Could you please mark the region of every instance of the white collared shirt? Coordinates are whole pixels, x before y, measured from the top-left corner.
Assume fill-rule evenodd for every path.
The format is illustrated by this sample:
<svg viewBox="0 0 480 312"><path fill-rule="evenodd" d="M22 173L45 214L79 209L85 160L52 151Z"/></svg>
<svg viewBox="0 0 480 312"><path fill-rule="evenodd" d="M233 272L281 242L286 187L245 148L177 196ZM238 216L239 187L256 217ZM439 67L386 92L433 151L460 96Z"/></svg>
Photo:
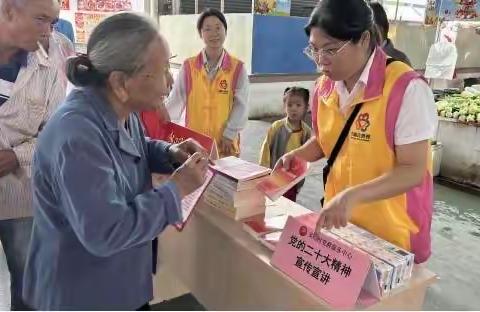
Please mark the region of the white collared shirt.
<svg viewBox="0 0 480 312"><path fill-rule="evenodd" d="M212 80L214 79L218 71L219 70L225 56L225 50L223 50L220 57L215 65L211 67L209 67L208 59L207 58L206 51L202 49L203 64L205 68L209 79Z"/></svg>
<svg viewBox="0 0 480 312"><path fill-rule="evenodd" d="M28 54L27 66L21 68L9 99L0 108L0 149L14 150L19 163L19 168L13 173L0 178L0 220L27 217L32 215L31 172L31 167L35 146L39 132L55 109L65 99L65 85L62 81L59 71L50 58L45 58L40 51Z"/></svg>
<svg viewBox="0 0 480 312"><path fill-rule="evenodd" d="M432 91L426 82L420 79L415 79L409 83L406 89L395 127L394 140L396 145L404 145L435 138L438 122L437 113L434 98ZM344 82L340 81L335 82L335 89L339 96L339 103L340 109L345 115L348 111L348 108L366 87L368 83L370 70L372 66L375 53L374 52L368 61L357 82L351 92L349 92Z"/></svg>

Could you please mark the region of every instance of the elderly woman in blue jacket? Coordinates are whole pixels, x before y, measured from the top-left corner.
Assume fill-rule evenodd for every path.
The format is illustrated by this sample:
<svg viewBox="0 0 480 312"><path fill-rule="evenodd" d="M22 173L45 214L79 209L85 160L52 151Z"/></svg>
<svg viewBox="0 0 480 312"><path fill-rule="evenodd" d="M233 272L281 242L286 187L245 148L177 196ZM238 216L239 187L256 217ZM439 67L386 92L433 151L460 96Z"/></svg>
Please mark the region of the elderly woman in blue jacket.
<svg viewBox="0 0 480 312"><path fill-rule="evenodd" d="M73 91L42 131L34 158L33 179L34 222L31 246L25 274L24 298L31 307L40 310L132 310L144 307L152 298L152 240L160 234L166 226L182 221L181 200L203 183L208 164L205 152L193 141L173 145L145 138L136 112L154 108L161 104L167 94L172 81L169 71L169 47L152 23L142 16L131 13L121 13L108 18L99 24L90 37L86 55L70 58L67 63L68 79L79 88ZM150 175L154 173L173 173L167 182L156 188L152 187ZM185 163L174 171L173 163Z"/></svg>

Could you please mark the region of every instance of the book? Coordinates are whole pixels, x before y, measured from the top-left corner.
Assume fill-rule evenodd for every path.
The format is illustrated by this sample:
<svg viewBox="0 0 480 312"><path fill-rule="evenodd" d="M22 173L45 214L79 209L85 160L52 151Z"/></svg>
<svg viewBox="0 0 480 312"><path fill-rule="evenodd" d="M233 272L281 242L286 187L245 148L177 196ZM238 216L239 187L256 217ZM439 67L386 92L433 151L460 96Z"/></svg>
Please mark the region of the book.
<svg viewBox="0 0 480 312"><path fill-rule="evenodd" d="M233 192L249 191L253 190L257 190L257 185L268 178L268 174L264 175L264 176L244 181L239 181L220 172L215 175L215 181L222 185L226 189L228 189Z"/></svg>
<svg viewBox="0 0 480 312"><path fill-rule="evenodd" d="M401 286L410 279L412 273L414 256L413 254L394 245L355 225L349 223L346 228L338 229L332 229L331 232L340 237L350 242L361 249L377 258L393 267L393 271L391 281L391 290Z"/></svg>
<svg viewBox="0 0 480 312"><path fill-rule="evenodd" d="M167 122L162 126L164 133L165 141L170 143L177 144L182 142L190 138L194 140L200 144L204 149L208 151L211 159L215 160L219 158L218 153L218 149L216 143L214 139L210 137L195 131L172 122Z"/></svg>
<svg viewBox="0 0 480 312"><path fill-rule="evenodd" d="M212 179L214 174L211 170L207 170L205 182L202 185L202 186L189 195L182 199L181 208L182 214L182 218L181 222L175 225L175 226L178 231L182 231L191 215L194 209L198 203L202 195L208 186Z"/></svg>
<svg viewBox="0 0 480 312"><path fill-rule="evenodd" d="M276 231L280 231L284 229L286 222L288 218L288 215L281 215L268 218L265 217L265 214L260 214L252 217L248 218L243 221L243 229L255 238L258 239L263 235Z"/></svg>
<svg viewBox="0 0 480 312"><path fill-rule="evenodd" d="M255 215L264 213L266 209L265 200L263 203L256 205L245 205L236 207L226 202L220 198L215 196L210 192L206 192L204 198L204 202L214 208L221 212L227 216L235 220L242 220L251 217Z"/></svg>
<svg viewBox="0 0 480 312"><path fill-rule="evenodd" d="M282 231L277 231L269 233L260 236L259 241L266 247L272 251L275 251L276 246L279 242L282 234Z"/></svg>
<svg viewBox="0 0 480 312"><path fill-rule="evenodd" d="M268 175L271 171L271 169L261 166L257 164L246 161L233 156L223 158L216 161L214 165L210 166L215 170L233 179L238 184L242 184L242 182L248 181L264 176Z"/></svg>
<svg viewBox="0 0 480 312"><path fill-rule="evenodd" d="M209 196L214 196L229 206L238 207L246 205L259 205L265 203L265 198L264 194L259 191L255 189L242 191L236 191L229 189L225 184L219 183L215 176L212 182L208 187L208 192Z"/></svg>
<svg viewBox="0 0 480 312"><path fill-rule="evenodd" d="M387 252L391 255L392 261L398 261L405 262L405 265L399 277L400 281L400 284L402 284L410 278L412 274L414 263L414 254L403 249L389 242L378 237L364 229L357 226L353 224L350 224L346 227L354 233L358 233L363 240L363 244L368 246L373 249L379 249Z"/></svg>
<svg viewBox="0 0 480 312"><path fill-rule="evenodd" d="M269 177L257 185L257 188L261 191L270 199L274 201L281 197L290 189L297 184L306 177L309 166L307 162L297 157L292 159L290 168L287 170L283 167L279 166L272 171Z"/></svg>

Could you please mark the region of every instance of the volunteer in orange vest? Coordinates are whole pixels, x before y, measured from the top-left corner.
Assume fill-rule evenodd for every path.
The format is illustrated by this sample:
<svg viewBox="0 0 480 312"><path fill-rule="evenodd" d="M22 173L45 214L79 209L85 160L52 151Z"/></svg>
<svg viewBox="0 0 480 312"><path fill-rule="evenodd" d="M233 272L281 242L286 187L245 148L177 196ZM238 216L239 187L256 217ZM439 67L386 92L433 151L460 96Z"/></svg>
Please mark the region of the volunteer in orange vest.
<svg viewBox="0 0 480 312"><path fill-rule="evenodd" d="M431 254L430 234L433 204L430 145L429 141L434 135L437 122L432 92L425 81L406 64L388 58L378 45L371 7L363 0L323 0L315 8L305 29L309 39L309 45L304 51L316 64L323 75L317 81L312 104L312 116L315 136L303 146L284 156L280 162L288 167L293 155L310 162L326 157L331 165L327 177L324 206L320 211L316 230L344 227L349 221L371 232L384 239L413 252L417 263L425 262ZM346 130L345 139L335 160L333 151L344 126ZM358 110L351 127L345 127L346 121Z"/></svg>
<svg viewBox="0 0 480 312"><path fill-rule="evenodd" d="M197 29L206 47L196 56L186 60L181 68L173 89L167 101L166 106L172 121L182 124L183 119L187 127L209 136L215 139L219 148L220 157L233 156L239 156L240 150L239 146L241 130L245 127L248 117L248 99L249 87L248 76L244 64L226 51L223 47L227 30L227 23L223 14L215 9L208 9L200 15L197 24Z"/></svg>

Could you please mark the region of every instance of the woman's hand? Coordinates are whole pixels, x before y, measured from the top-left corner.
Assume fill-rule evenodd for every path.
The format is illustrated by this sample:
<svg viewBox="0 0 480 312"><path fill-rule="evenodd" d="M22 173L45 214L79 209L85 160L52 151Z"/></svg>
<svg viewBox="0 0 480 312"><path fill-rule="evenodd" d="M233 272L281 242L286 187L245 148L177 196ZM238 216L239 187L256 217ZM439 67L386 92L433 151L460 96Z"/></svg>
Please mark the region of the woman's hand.
<svg viewBox="0 0 480 312"><path fill-rule="evenodd" d="M171 178L175 183L179 191L181 198L186 197L197 189L202 186L205 181L206 175L208 168L208 159L200 153L195 153L179 168L174 172Z"/></svg>
<svg viewBox="0 0 480 312"><path fill-rule="evenodd" d="M220 147L219 145L220 151L220 153L224 155L233 155L235 152L234 144L233 140L231 140L225 137L223 137L220 142Z"/></svg>
<svg viewBox="0 0 480 312"><path fill-rule="evenodd" d="M209 156L207 152L199 143L194 140L190 138L178 144L174 144L169 148L170 157L177 162L181 164L185 163L190 156L196 153L199 153L208 160Z"/></svg>
<svg viewBox="0 0 480 312"><path fill-rule="evenodd" d="M296 151L292 151L292 152L287 153L279 159L275 165L274 170L282 167L286 170L289 170L293 159L296 157L295 152Z"/></svg>
<svg viewBox="0 0 480 312"><path fill-rule="evenodd" d="M323 229L329 230L333 227L338 228L347 226L347 224L351 216L351 211L358 203L356 198L355 193L352 189L348 189L334 196L320 211L319 216L317 223L316 231L319 232Z"/></svg>

